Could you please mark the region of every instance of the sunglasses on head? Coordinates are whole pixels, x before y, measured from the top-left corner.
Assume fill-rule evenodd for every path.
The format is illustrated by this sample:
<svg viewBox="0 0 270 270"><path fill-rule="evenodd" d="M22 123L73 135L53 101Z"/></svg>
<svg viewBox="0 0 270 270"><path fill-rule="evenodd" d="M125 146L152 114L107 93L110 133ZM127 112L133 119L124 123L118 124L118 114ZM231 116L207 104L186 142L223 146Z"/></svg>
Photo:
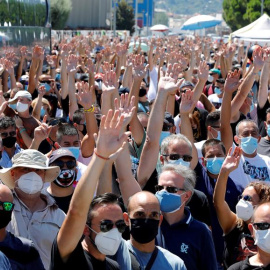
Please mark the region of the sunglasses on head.
<svg viewBox="0 0 270 270"><path fill-rule="evenodd" d="M126 225L124 221L125 220L119 220L114 223L110 220L102 220L100 223L100 228L101 232L105 232L104 233L109 231L113 229L114 225L115 225L119 232L122 233L125 231Z"/></svg>
<svg viewBox="0 0 270 270"><path fill-rule="evenodd" d="M0 200L0 205L2 208L2 210L7 211L12 211L14 207L14 204L10 202L1 202Z"/></svg>
<svg viewBox="0 0 270 270"><path fill-rule="evenodd" d="M181 157L184 161L189 162L192 160L192 156L187 155L171 154L167 155L166 154L162 155L165 157L169 157L170 160L179 160Z"/></svg>
<svg viewBox="0 0 270 270"><path fill-rule="evenodd" d="M268 230L270 227L270 223L264 222L260 223L253 223L253 227L257 230Z"/></svg>
<svg viewBox="0 0 270 270"><path fill-rule="evenodd" d="M4 138L8 137L8 136L12 137L16 136L16 131L12 131L10 132L6 132L0 133L1 137Z"/></svg>
<svg viewBox="0 0 270 270"><path fill-rule="evenodd" d="M169 186L156 185L155 188L156 192L160 191L164 189L169 193L177 193L179 191L186 191L184 190L186 189L180 188Z"/></svg>
<svg viewBox="0 0 270 270"><path fill-rule="evenodd" d="M59 166L61 170L62 169L63 169L66 164L67 169L68 168L69 169L74 169L72 168L76 167L76 162L75 160L67 161L66 162L61 160L57 160L52 163L53 164L56 166Z"/></svg>
<svg viewBox="0 0 270 270"><path fill-rule="evenodd" d="M243 197L243 195L239 195L238 198L238 200L243 199L245 201L253 202L252 201L252 197L248 195L244 195Z"/></svg>

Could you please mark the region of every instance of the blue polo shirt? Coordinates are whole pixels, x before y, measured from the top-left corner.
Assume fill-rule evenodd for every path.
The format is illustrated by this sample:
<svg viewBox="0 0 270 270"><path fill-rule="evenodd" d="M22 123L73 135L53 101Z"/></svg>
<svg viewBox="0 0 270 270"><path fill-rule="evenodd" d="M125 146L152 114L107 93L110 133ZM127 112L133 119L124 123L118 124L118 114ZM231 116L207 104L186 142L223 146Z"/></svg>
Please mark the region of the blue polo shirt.
<svg viewBox="0 0 270 270"><path fill-rule="evenodd" d="M179 222L171 225L170 226L164 217L156 240L158 245L168 250L174 254L178 256L183 260L185 264L187 269L194 270L217 270L217 265L215 251L211 233L208 227L203 223L193 218L191 214L187 208L185 208L185 218Z"/></svg>
<svg viewBox="0 0 270 270"><path fill-rule="evenodd" d="M208 199L211 217L211 221L212 233L218 262L223 262L224 243L223 232L218 220L215 208L213 202L213 195L216 183L216 179L212 179L212 178L208 176L207 171L199 162L198 163L195 169L196 175L196 184L195 188L202 192L206 195ZM243 189L240 185L236 185L229 176L227 183L226 193L225 196L225 200L232 211L235 212L235 207L238 202L238 196L243 193Z"/></svg>

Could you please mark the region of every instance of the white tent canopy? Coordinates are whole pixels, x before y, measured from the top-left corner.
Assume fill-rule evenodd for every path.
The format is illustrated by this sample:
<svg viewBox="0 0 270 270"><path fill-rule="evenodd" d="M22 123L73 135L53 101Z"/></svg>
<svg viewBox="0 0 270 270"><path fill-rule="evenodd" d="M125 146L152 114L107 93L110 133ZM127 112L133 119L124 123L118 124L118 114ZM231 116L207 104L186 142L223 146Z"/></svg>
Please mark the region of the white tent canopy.
<svg viewBox="0 0 270 270"><path fill-rule="evenodd" d="M233 38L238 38L239 40L243 40L247 42L248 43L250 42L255 43L255 42L261 45L263 45L266 43L270 44L270 18L267 14L263 14L260 18L248 25L232 33L231 36Z"/></svg>

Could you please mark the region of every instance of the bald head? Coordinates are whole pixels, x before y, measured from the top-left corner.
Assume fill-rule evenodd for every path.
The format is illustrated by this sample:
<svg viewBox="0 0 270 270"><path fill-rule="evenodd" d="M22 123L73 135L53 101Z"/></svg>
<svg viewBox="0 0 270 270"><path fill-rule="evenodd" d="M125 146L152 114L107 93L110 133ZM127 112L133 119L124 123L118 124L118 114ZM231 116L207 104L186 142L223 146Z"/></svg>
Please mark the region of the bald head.
<svg viewBox="0 0 270 270"><path fill-rule="evenodd" d="M0 184L0 201L3 202L13 202L13 196L11 191L6 185Z"/></svg>
<svg viewBox="0 0 270 270"><path fill-rule="evenodd" d="M253 220L254 218L254 223L262 222L266 222L270 223L270 202L267 202L262 204L257 207L254 213Z"/></svg>
<svg viewBox="0 0 270 270"><path fill-rule="evenodd" d="M145 191L142 191L135 194L131 197L130 198L128 202L127 209L129 214L135 211L136 210L143 209L147 209L159 212L160 210L160 205L158 200L156 197L156 196L149 192Z"/></svg>

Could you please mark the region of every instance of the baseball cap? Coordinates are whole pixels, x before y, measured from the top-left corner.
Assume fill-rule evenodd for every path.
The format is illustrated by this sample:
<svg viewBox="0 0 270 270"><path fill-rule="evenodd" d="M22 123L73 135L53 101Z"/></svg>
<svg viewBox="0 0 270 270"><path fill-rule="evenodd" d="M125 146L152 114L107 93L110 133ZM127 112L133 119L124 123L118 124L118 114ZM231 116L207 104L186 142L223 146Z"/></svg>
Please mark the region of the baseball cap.
<svg viewBox="0 0 270 270"><path fill-rule="evenodd" d="M67 149L62 149L60 148L56 150L52 152L52 153L49 159L49 164L53 163L56 160L61 157L71 157L75 159L76 159L72 153L72 152Z"/></svg>
<svg viewBox="0 0 270 270"><path fill-rule="evenodd" d="M194 84L191 82L189 81L185 81L181 84L180 89L182 89L184 87L188 87L189 86L193 88L194 88Z"/></svg>
<svg viewBox="0 0 270 270"><path fill-rule="evenodd" d="M22 90L20 91L18 91L12 99L8 100L8 103L15 103L18 98L21 97L26 97L27 99L32 100L32 96L31 95L28 91Z"/></svg>
<svg viewBox="0 0 270 270"><path fill-rule="evenodd" d="M221 71L218 69L217 69L213 68L215 69L211 69L210 68L209 73L212 74L214 73L219 75L220 76L221 75Z"/></svg>

